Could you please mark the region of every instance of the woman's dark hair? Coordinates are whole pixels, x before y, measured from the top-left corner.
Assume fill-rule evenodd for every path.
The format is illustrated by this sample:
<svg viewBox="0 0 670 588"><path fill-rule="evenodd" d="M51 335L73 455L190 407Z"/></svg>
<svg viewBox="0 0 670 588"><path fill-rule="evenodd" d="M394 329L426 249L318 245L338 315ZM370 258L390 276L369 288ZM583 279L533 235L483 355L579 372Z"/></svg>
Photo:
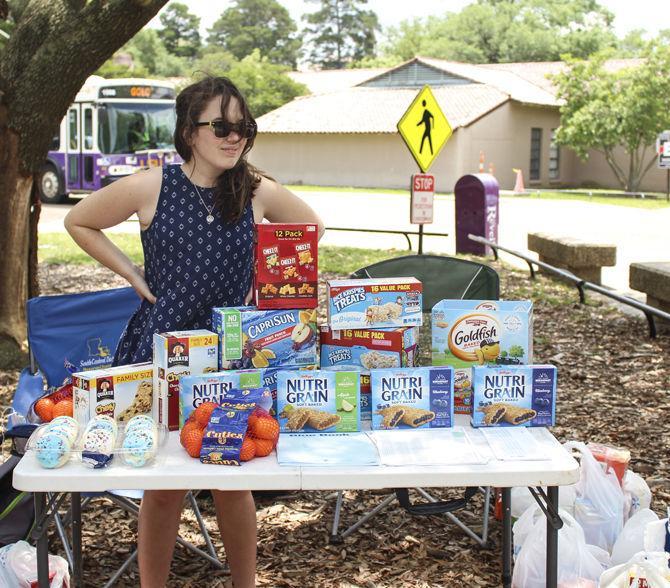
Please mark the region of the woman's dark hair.
<svg viewBox="0 0 670 588"><path fill-rule="evenodd" d="M246 125L255 122L244 98L235 85L227 77L216 77L208 75L201 80L186 87L178 95L176 101L176 113L177 117L174 138L175 149L185 162L190 161L193 154L188 140L198 127L196 127L200 115L211 99L221 96L221 118L227 121L227 110L232 98L237 99L242 115L242 122ZM255 137L248 139L241 155L234 167L225 171L218 177L214 192L214 205L220 212L226 222L237 222L260 182L261 173L246 161L246 156L253 146Z"/></svg>

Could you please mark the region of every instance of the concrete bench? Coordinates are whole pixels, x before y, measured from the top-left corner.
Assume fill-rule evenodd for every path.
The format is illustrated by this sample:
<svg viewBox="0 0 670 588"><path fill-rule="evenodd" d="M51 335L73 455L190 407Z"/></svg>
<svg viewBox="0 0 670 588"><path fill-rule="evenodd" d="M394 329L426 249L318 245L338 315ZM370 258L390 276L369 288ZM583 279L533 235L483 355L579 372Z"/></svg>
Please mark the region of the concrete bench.
<svg viewBox="0 0 670 588"><path fill-rule="evenodd" d="M539 260L555 267L566 269L586 281L601 285L601 269L605 266L614 266L616 262L616 245L590 243L567 237L554 236L542 233L528 233L528 249L539 254Z"/></svg>
<svg viewBox="0 0 670 588"><path fill-rule="evenodd" d="M644 263L634 263L630 265L629 272L629 284L631 288L646 293L646 304L664 311L670 313L670 262L646 262Z"/></svg>

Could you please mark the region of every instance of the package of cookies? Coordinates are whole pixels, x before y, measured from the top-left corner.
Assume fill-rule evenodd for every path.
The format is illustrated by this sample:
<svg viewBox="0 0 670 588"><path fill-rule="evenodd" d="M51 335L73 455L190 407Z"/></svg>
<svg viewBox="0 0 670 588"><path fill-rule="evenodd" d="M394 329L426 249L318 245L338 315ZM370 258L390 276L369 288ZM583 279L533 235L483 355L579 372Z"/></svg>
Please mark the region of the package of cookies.
<svg viewBox="0 0 670 588"><path fill-rule="evenodd" d="M218 335L208 330L192 330L190 331L177 331L155 334L153 340L153 363L154 401L153 416L159 425L166 425L169 430L177 430L179 426L179 381L182 376L196 375L218 371Z"/></svg>
<svg viewBox="0 0 670 588"><path fill-rule="evenodd" d="M371 391L372 429L387 429L449 428L453 426L453 370L449 367L416 367L412 368L384 369L373 369L370 373Z"/></svg>
<svg viewBox="0 0 670 588"><path fill-rule="evenodd" d="M422 283L414 277L399 277L397 278L360 279L331 280L327 282L328 325L333 330L401 327L406 326L420 326L422 322Z"/></svg>
<svg viewBox="0 0 670 588"><path fill-rule="evenodd" d="M557 372L556 367L549 365L528 365L526 366L477 366L473 368L474 383L472 423L473 427L506 427L513 426L542 427L553 426L555 422L555 411Z"/></svg>
<svg viewBox="0 0 670 588"><path fill-rule="evenodd" d="M431 345L433 366L451 365L455 370L455 413L472 414L472 367L482 365L497 365L504 366L525 365L532 362L533 324L533 303L527 300L511 301L442 300L433 307L431 317Z"/></svg>
<svg viewBox="0 0 670 588"><path fill-rule="evenodd" d="M243 307L214 308L212 312L212 324L219 337L219 369L242 369L308 365L317 363L317 344L316 309L260 310L252 305Z"/></svg>
<svg viewBox="0 0 670 588"><path fill-rule="evenodd" d="M120 422L126 422L136 415L153 413L153 365L148 362L88 371L72 374L74 416L82 428L86 426L90 420L99 415L106 415Z"/></svg>
<svg viewBox="0 0 670 588"><path fill-rule="evenodd" d="M316 224L275 224L263 223L257 225L257 240L255 254L254 298L256 306L260 309L289 309L316 308L318 304L318 228Z"/></svg>
<svg viewBox="0 0 670 588"><path fill-rule="evenodd" d="M358 371L327 371L323 370L305 371L291 371L281 370L277 376L277 409L282 432L354 432L360 430L360 388Z"/></svg>

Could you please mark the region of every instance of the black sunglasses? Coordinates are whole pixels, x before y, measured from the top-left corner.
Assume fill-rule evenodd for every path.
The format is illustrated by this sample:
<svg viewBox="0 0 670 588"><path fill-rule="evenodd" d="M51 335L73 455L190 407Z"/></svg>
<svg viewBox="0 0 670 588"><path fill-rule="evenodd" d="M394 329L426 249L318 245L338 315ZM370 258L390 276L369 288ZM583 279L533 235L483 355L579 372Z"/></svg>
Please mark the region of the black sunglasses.
<svg viewBox="0 0 670 588"><path fill-rule="evenodd" d="M212 128L214 135L218 138L224 138L228 136L233 132L237 133L241 138L248 139L253 138L257 132L257 126L254 120L250 120L246 122L231 123L224 120L216 120L212 121L200 122L195 123L195 126L208 126Z"/></svg>

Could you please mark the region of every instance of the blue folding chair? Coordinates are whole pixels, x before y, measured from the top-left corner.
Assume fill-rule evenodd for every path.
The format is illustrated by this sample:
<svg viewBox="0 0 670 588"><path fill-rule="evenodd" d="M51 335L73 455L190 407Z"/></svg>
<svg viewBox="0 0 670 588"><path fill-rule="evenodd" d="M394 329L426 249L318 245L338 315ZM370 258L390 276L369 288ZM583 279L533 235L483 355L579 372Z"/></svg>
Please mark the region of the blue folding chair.
<svg viewBox="0 0 670 588"><path fill-rule="evenodd" d="M138 305L139 298L132 288L119 288L104 291L37 297L27 301L28 340L30 355L30 366L22 370L12 404L14 412L27 417L31 404L44 394L44 386L58 386L72 373L111 366L116 345L128 320ZM207 546L207 553L178 536L177 543L221 569L225 567L218 558L193 493L189 492L187 497ZM56 527L63 543L65 553L71 568L79 572L82 568L74 562L81 561L81 554L72 549L66 529L80 509L77 503L67 516L62 516L56 509L53 515ZM84 506L94 497L104 496L133 516L137 516L139 508L133 500L141 498L143 492L123 490L87 495L80 505ZM137 557L136 549L109 580L105 588L114 584ZM25 426L21 432L10 428L6 435L15 437L25 434Z"/></svg>

